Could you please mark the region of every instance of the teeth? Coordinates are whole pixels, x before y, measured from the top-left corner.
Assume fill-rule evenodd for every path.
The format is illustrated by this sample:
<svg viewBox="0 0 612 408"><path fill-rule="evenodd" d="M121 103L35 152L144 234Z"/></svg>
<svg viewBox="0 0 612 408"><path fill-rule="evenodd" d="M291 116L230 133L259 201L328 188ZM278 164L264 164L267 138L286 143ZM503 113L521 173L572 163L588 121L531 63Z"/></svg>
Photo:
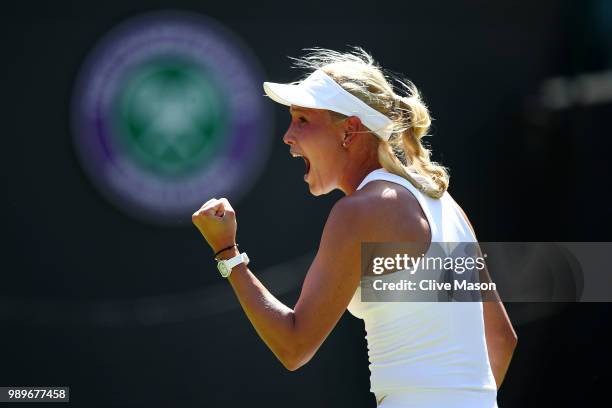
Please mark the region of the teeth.
<svg viewBox="0 0 612 408"><path fill-rule="evenodd" d="M291 153L292 157L295 157L293 158L298 157L302 157L304 156L295 153Z"/></svg>

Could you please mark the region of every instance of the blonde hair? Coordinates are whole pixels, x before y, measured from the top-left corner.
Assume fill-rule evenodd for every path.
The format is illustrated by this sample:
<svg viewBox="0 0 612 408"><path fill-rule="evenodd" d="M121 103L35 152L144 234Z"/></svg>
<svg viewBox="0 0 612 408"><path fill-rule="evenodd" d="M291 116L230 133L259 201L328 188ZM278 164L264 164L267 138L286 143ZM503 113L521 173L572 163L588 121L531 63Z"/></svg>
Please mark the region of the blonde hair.
<svg viewBox="0 0 612 408"><path fill-rule="evenodd" d="M343 53L321 48L308 48L309 53L300 58L292 58L295 67L311 70L321 69L347 91L392 120L392 134L387 142L373 135L378 141L378 161L389 172L405 178L421 191L433 198L440 198L447 189L449 182L449 175L446 168L430 159L430 150L423 144L422 139L427 133L431 124L431 120L428 109L423 101L417 88L412 82L383 70L366 51L359 47L353 47L352 51ZM394 86L401 89L399 93L394 92Z"/></svg>

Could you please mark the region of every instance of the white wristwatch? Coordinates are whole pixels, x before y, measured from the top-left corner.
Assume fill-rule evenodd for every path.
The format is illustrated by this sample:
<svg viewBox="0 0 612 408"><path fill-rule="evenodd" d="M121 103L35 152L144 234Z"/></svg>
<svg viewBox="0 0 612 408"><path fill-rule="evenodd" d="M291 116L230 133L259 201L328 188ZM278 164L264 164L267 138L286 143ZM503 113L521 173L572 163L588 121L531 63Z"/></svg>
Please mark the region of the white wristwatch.
<svg viewBox="0 0 612 408"><path fill-rule="evenodd" d="M243 262L248 266L249 260L248 256L245 252L226 260L222 260L218 261L218 265L217 266L221 276L225 278L229 277L233 268Z"/></svg>

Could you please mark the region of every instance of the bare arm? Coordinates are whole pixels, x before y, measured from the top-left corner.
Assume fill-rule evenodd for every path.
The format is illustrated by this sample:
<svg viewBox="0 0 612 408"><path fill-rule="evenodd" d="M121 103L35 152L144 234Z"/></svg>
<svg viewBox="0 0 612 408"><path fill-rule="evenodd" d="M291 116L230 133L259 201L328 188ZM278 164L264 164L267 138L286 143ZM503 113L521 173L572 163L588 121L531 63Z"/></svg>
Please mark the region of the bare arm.
<svg viewBox="0 0 612 408"><path fill-rule="evenodd" d="M326 223L318 252L306 276L299 299L293 310L285 305L273 296L244 264L235 267L228 279L244 311L261 338L286 368L294 371L311 359L338 321L347 307L359 283L360 275L360 255L359 223L355 222L354 207L341 199L334 207ZM223 222L217 207L214 211L207 210L205 205L198 216L194 215L194 221L200 230L209 233L215 228L201 223ZM224 259L234 256L239 253L235 250L222 252ZM226 215L234 212L229 205L222 202ZM223 248L222 244L214 244L205 236L213 248ZM213 206L220 203L212 202Z"/></svg>
<svg viewBox="0 0 612 408"><path fill-rule="evenodd" d="M483 301L483 315L488 354L491 367L498 389L501 385L508 369L515 349L517 344L518 338L513 328L504 306L496 290L494 293L494 299L490 299L491 295L487 294L488 301ZM490 282L491 279L485 267L481 276L482 281ZM457 205L463 214L475 237L474 229L462 209Z"/></svg>
<svg viewBox="0 0 612 408"><path fill-rule="evenodd" d="M501 301L487 301L483 302L483 312L488 353L492 371L499 389L503 381L510 364L517 341L517 337L503 304Z"/></svg>
<svg viewBox="0 0 612 408"><path fill-rule="evenodd" d="M243 263L234 268L229 278L230 283L245 313L260 337L287 369L292 369L288 356L292 353L293 347L288 341L294 330L294 311L273 296L259 280ZM238 251L234 249L225 253L220 259L224 259L238 255Z"/></svg>

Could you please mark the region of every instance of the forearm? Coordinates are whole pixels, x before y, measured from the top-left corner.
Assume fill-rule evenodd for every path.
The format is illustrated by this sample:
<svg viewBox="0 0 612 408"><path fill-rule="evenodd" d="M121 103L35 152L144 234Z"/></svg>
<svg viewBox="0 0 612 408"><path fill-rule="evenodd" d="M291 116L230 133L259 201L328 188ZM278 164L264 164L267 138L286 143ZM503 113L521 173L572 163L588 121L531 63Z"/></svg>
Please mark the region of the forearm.
<svg viewBox="0 0 612 408"><path fill-rule="evenodd" d="M500 352L500 349L494 350L489 350L489 356L491 367L496 383L498 390L502 384L510 364L514 349L513 347L507 349Z"/></svg>
<svg viewBox="0 0 612 408"><path fill-rule="evenodd" d="M517 342L517 337L511 325L508 317L501 301L484 302L485 337L486 337L488 353L492 371L499 389L504 379L510 364Z"/></svg>
<svg viewBox="0 0 612 408"><path fill-rule="evenodd" d="M296 345L294 341L294 311L274 297L249 269L243 263L233 268L231 275L228 279L245 313L260 337L281 362L288 368L292 363L293 357L296 351ZM229 258L238 254L237 249L223 252L223 258Z"/></svg>

